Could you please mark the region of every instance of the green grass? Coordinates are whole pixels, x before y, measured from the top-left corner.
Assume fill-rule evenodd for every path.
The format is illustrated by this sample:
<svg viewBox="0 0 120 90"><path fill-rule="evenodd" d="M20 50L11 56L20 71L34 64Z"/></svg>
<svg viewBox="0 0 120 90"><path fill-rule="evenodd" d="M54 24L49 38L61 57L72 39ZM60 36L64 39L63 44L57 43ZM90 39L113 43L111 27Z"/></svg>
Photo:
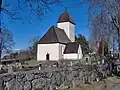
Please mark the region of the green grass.
<svg viewBox="0 0 120 90"><path fill-rule="evenodd" d="M93 86L92 84L86 84L74 87L71 87L69 90L104 90L105 89L105 85L103 81L98 81L100 82L94 82ZM63 88L61 89L59 90L67 90L69 89Z"/></svg>
<svg viewBox="0 0 120 90"><path fill-rule="evenodd" d="M40 64L40 62L36 60L32 60L28 61L25 61L25 65L32 66L36 66Z"/></svg>

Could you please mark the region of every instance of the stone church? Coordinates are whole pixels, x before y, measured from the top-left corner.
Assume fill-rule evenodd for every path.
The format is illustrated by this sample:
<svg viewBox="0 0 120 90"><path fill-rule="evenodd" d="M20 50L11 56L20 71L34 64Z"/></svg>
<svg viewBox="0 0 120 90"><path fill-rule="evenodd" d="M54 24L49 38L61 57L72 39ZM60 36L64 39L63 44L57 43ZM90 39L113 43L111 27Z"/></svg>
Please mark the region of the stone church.
<svg viewBox="0 0 120 90"><path fill-rule="evenodd" d="M83 56L81 47L79 43L77 42L75 42L75 23L71 16L69 15L67 11L63 11L65 12L61 14L58 20L57 25L58 26L51 26L49 30L46 33L39 41L37 47L37 60L40 61L49 60L53 61L62 60L78 60L82 58Z"/></svg>

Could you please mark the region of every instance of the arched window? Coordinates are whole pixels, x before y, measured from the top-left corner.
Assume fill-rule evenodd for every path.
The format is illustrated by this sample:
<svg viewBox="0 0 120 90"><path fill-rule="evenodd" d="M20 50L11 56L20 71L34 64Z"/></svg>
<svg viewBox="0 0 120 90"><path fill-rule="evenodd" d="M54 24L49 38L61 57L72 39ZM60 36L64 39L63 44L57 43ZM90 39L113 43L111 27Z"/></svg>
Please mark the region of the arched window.
<svg viewBox="0 0 120 90"><path fill-rule="evenodd" d="M49 60L49 56L50 56L47 52L46 56L46 60Z"/></svg>

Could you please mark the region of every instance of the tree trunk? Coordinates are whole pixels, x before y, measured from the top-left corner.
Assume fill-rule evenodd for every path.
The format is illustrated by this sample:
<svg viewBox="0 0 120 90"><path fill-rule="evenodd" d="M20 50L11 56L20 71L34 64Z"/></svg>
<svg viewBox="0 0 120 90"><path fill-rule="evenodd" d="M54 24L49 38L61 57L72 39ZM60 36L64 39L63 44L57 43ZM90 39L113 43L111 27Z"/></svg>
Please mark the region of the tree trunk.
<svg viewBox="0 0 120 90"><path fill-rule="evenodd" d="M0 63L1 61L2 51L1 46L1 42L0 44Z"/></svg>
<svg viewBox="0 0 120 90"><path fill-rule="evenodd" d="M1 38L0 41L0 62L1 62L2 50L2 44L1 46L2 42L1 44ZM1 15L2 7L2 0L0 0L0 19L1 19ZM0 36L1 34L1 20L0 21Z"/></svg>
<svg viewBox="0 0 120 90"><path fill-rule="evenodd" d="M118 49L120 53L120 29L118 27Z"/></svg>
<svg viewBox="0 0 120 90"><path fill-rule="evenodd" d="M1 13L2 1L3 0L0 0L0 13Z"/></svg>
<svg viewBox="0 0 120 90"><path fill-rule="evenodd" d="M116 26L116 22L117 20L115 18L111 17L113 21L113 23L115 26L117 30L118 42L118 50L120 53L120 28L117 24Z"/></svg>

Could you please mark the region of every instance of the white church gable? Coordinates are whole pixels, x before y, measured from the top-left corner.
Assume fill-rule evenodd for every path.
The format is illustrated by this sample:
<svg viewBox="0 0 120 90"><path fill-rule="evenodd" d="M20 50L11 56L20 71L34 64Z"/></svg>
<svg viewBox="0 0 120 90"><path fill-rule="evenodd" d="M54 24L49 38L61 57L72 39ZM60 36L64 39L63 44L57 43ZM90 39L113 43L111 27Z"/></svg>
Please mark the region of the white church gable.
<svg viewBox="0 0 120 90"><path fill-rule="evenodd" d="M47 60L59 60L59 43L56 43L52 44L38 44L37 58L38 61L41 61L44 60L42 61Z"/></svg>

